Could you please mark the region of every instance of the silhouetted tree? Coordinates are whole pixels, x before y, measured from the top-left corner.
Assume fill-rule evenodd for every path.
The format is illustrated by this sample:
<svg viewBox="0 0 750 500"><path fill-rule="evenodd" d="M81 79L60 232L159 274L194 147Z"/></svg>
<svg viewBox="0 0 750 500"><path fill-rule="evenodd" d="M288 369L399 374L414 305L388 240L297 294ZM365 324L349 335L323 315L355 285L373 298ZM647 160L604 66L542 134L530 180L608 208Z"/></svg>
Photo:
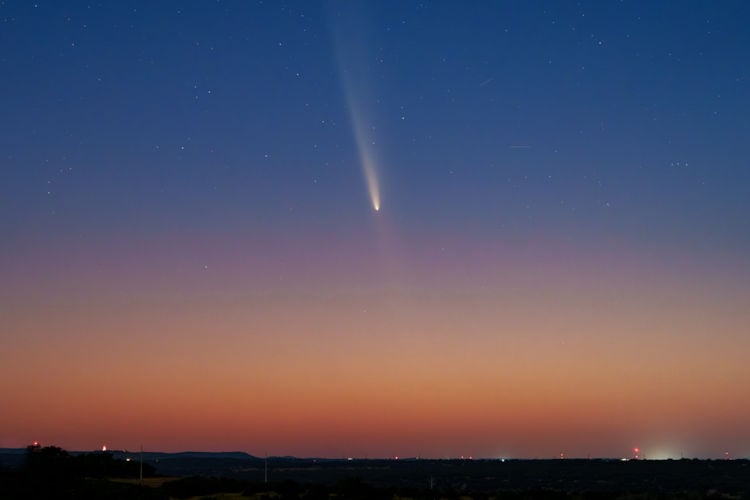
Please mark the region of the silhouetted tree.
<svg viewBox="0 0 750 500"><path fill-rule="evenodd" d="M53 446L43 447L32 445L27 448L26 464L26 471L30 478L35 480L56 481L67 479L71 477L71 458L69 454L61 448Z"/></svg>

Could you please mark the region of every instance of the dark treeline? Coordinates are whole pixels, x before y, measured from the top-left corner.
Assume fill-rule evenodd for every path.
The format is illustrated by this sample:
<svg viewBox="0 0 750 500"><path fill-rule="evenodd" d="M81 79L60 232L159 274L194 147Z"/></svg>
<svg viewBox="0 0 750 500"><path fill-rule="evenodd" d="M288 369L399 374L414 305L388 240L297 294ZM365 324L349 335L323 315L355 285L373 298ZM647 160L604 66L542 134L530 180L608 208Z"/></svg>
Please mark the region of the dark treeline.
<svg viewBox="0 0 750 500"><path fill-rule="evenodd" d="M141 473L141 464L133 461L117 460L110 453L102 452L79 454L70 454L61 448L53 446L43 447L33 445L28 447L23 465L19 467L0 469L0 498L99 498L98 493L102 488L103 478L139 478ZM143 477L151 477L155 475L155 468L148 464L142 464ZM133 492L129 492L124 496L106 496L110 498L139 498L127 495Z"/></svg>
<svg viewBox="0 0 750 500"><path fill-rule="evenodd" d="M71 455L66 451L58 447L51 446L47 447L28 446L24 471L30 476L41 478L53 478L66 477L81 478L85 477L94 478L114 477L123 478L136 478L140 476L141 464L135 461L116 460L110 452L96 452ZM155 475L155 468L149 464L142 464L144 477L150 477Z"/></svg>

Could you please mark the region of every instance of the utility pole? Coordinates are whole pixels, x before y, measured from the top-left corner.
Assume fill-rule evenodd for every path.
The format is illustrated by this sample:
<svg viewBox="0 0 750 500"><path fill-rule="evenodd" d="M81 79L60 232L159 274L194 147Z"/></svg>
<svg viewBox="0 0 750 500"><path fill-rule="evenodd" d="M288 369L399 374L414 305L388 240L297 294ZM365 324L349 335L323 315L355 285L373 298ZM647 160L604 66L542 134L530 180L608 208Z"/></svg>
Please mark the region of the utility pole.
<svg viewBox="0 0 750 500"><path fill-rule="evenodd" d="M142 485L143 481L143 447L141 443L140 450L140 457L139 478L139 484Z"/></svg>

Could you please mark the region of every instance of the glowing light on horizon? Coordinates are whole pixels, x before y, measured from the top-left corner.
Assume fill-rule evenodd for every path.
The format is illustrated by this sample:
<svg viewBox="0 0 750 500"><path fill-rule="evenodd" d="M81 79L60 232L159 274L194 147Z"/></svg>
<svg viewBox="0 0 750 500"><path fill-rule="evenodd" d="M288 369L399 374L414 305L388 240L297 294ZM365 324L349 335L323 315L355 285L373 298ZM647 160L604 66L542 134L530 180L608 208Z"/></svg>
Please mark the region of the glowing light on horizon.
<svg viewBox="0 0 750 500"><path fill-rule="evenodd" d="M657 460L680 459L684 457L684 453L680 451L686 449L691 450L692 448L689 443L671 442L666 442L662 443L655 443L649 446L650 451L648 458L650 460Z"/></svg>

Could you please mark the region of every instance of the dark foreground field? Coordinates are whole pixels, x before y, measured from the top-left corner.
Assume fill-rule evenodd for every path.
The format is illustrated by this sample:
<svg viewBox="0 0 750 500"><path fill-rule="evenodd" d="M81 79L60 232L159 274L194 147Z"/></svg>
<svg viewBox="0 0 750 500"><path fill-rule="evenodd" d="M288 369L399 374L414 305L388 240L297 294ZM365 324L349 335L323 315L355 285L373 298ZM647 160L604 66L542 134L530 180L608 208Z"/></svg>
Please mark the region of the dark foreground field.
<svg viewBox="0 0 750 500"><path fill-rule="evenodd" d="M634 499L750 498L750 462L746 460L707 461L703 460L633 461L595 460L327 460L280 458L260 459L240 453L228 454L144 454L144 462L148 477L141 486L133 457L125 468L116 466L124 456L120 453L87 454L84 462L80 455L56 456L54 464L27 463L18 455L10 459L0 451L0 498L32 498L42 495L51 498L298 498L318 499L368 498L523 499L529 498ZM93 470L80 469L85 461Z"/></svg>
<svg viewBox="0 0 750 500"><path fill-rule="evenodd" d="M631 492L676 493L688 491L703 493L718 492L734 495L748 494L750 490L750 462L743 460L720 461L680 460L651 461L643 460L623 462L612 460L465 460L376 460L327 461L270 459L268 463L268 479L275 482L292 481L304 483L333 484L349 478L357 478L368 484L381 488L448 489L458 491L484 492L542 490L551 490L575 493L584 492ZM261 460L215 459L211 460L183 459L174 461L162 460L157 470L173 475L195 474L221 476L253 481L263 481L266 464Z"/></svg>

